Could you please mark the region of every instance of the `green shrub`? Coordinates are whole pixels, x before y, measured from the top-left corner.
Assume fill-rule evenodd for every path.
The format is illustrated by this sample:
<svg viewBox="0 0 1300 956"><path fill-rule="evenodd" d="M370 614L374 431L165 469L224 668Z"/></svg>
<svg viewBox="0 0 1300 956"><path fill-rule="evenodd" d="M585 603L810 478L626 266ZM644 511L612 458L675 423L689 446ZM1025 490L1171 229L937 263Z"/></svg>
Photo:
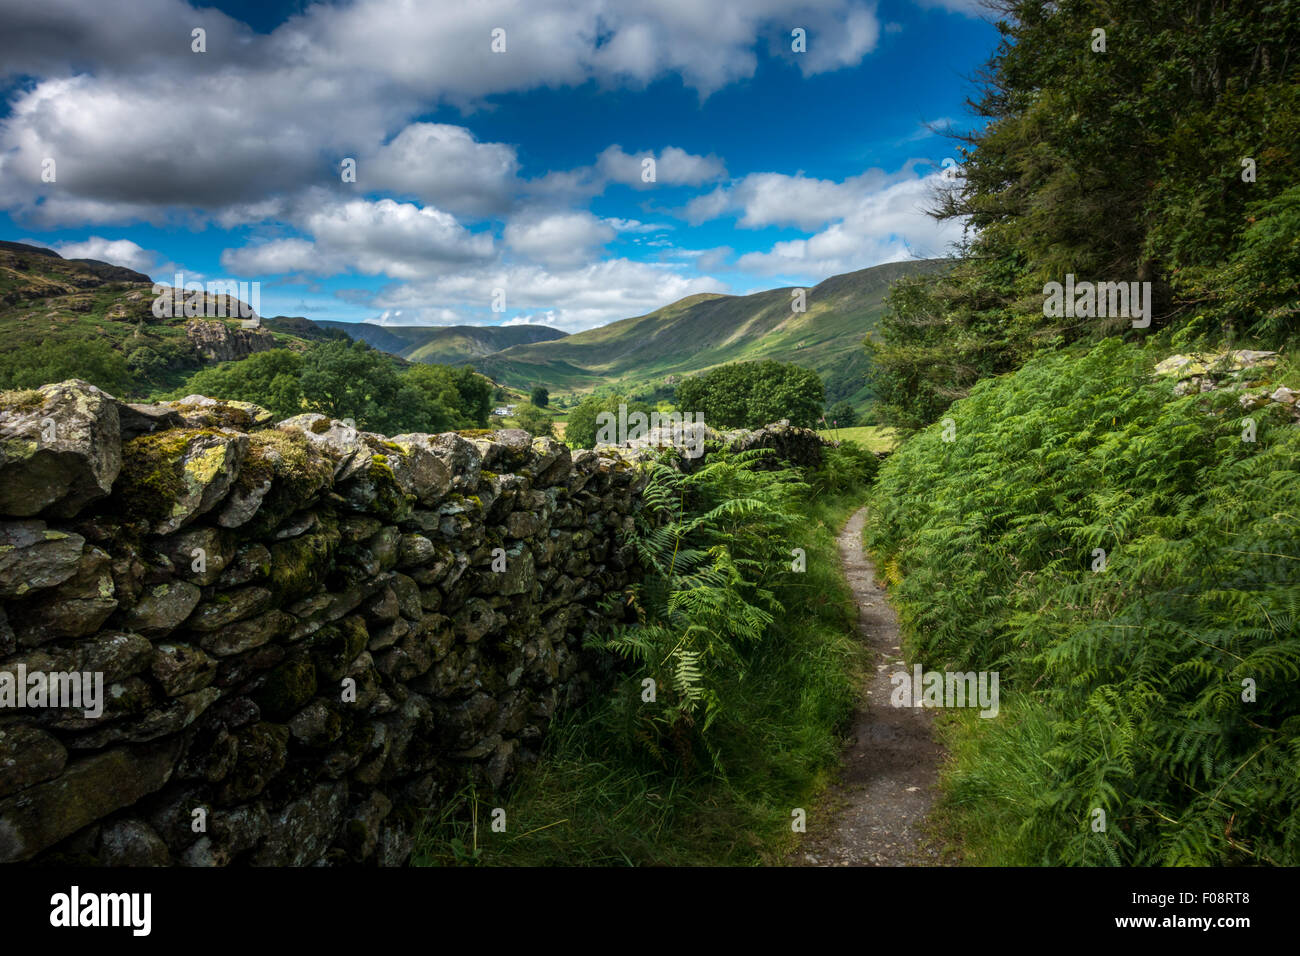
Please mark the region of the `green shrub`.
<svg viewBox="0 0 1300 956"><path fill-rule="evenodd" d="M1036 359L1011 376L981 382L938 423L917 435L884 463L876 487L868 542L890 578L909 650L931 669L998 671L1007 705L998 719L966 721L956 732L957 765L948 783L949 805L959 820L985 832L986 863L1143 864L1300 864L1300 429L1277 406L1254 411L1256 441L1243 441L1244 415L1231 389L1177 398L1171 381L1149 374L1159 352L1109 339L1082 356L1071 352ZM1105 833L1089 827L1099 807L1107 816ZM1254 681L1257 699L1243 702L1243 681Z"/></svg>

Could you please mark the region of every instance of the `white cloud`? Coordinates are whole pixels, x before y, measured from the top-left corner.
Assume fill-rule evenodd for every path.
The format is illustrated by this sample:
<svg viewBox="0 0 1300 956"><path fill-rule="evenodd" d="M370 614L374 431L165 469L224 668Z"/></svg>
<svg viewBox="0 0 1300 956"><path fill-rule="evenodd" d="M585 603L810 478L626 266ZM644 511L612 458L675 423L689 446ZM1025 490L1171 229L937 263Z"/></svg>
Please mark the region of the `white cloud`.
<svg viewBox="0 0 1300 956"><path fill-rule="evenodd" d="M294 271L325 276L341 272L388 276L399 279L418 279L471 263L490 261L496 253L492 235L467 231L453 216L436 208L384 199L376 201L356 200L333 204L305 213L297 223L313 240L297 238L277 239L223 252L221 260L224 267L242 273L277 274Z"/></svg>
<svg viewBox="0 0 1300 956"><path fill-rule="evenodd" d="M933 9L938 8L953 13L963 14L970 17L987 17L992 11L989 4L986 0L913 0L921 7Z"/></svg>
<svg viewBox="0 0 1300 956"><path fill-rule="evenodd" d="M677 268L619 258L600 261L575 270L553 271L537 265L504 265L441 276L427 281L403 283L381 291L369 304L373 309L401 309L406 314L423 315L434 309L452 308L474 324L487 324L501 318L490 310L495 289L505 290L505 308L520 321L544 322L570 332L590 328L615 320L650 312L670 302L698 292L726 290L726 285L708 276L683 276Z"/></svg>
<svg viewBox="0 0 1300 956"><path fill-rule="evenodd" d="M95 259L124 267L148 274L157 264L157 255L147 251L134 242L126 239L110 240L95 235L84 241L59 243L50 247L65 258L72 259Z"/></svg>
<svg viewBox="0 0 1300 956"><path fill-rule="evenodd" d="M586 211L571 211L533 216L510 222L504 230L504 242L513 250L537 262L554 267L574 267L590 260L604 244L615 238L615 228Z"/></svg>
<svg viewBox="0 0 1300 956"><path fill-rule="evenodd" d="M383 190L416 197L423 201L454 212L472 215L500 214L508 210L517 187L518 160L513 147L498 143L481 143L465 128L448 124L416 123L404 128L392 141L358 162L358 184L367 190Z"/></svg>
<svg viewBox="0 0 1300 956"><path fill-rule="evenodd" d="M779 36L790 22L806 23L814 40L799 62L805 73L853 65L871 49L878 28L872 10L854 0L755 0L722 6L685 0L485 0L474 4L412 4L407 0L358 0L349 4L313 4L264 36L212 9L195 10L181 0L147 0L122 6L60 0L8 0L0 43L0 68L41 77L15 97L0 126L0 207L41 226L130 221L205 221L215 215L246 223L266 200L312 185L338 184L338 163L344 156L370 157L376 181L451 211L475 214L503 209L516 164L511 146L477 143L465 132L438 124L407 124L436 104L477 104L493 94L586 83L640 86L672 74L703 95L753 75L759 39ZM720 161L668 147L657 156L660 183L697 184L724 174ZM622 150L601 155L617 180L641 188L639 161L631 176ZM448 160L443 169L406 165L431 144ZM190 29L208 29L208 53L190 52ZM56 183L41 182L41 162L49 157L59 165ZM506 29L506 53L491 52L491 30ZM582 188L581 181L539 183Z"/></svg>
<svg viewBox="0 0 1300 956"><path fill-rule="evenodd" d="M919 257L928 258L945 256L961 237L962 225L954 221L938 222L925 213L941 183L940 172L923 178L908 177L878 188L861 192L840 214L839 220L807 238L778 242L768 252L752 252L741 256L737 264L742 270L763 275L796 275L814 278L823 278L881 263Z"/></svg>
<svg viewBox="0 0 1300 956"><path fill-rule="evenodd" d="M651 151L633 154L625 153L618 144L607 147L597 158L596 169L605 181L620 183L639 189L650 189L657 185L689 185L696 186L719 179L726 175L726 168L716 156L697 156L673 146L663 148L657 156ZM646 181L642 178L649 173L648 159L654 159L654 181Z"/></svg>

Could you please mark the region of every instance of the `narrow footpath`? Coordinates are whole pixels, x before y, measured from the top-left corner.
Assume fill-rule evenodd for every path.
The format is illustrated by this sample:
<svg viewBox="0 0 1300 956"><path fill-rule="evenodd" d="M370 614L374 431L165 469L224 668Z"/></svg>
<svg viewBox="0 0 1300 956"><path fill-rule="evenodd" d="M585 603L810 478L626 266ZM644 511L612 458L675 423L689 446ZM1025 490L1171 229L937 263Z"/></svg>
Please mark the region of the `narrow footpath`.
<svg viewBox="0 0 1300 956"><path fill-rule="evenodd" d="M859 706L853 717L852 734L845 749L840 777L828 790L817 809L809 809L806 834L788 862L804 866L945 866L939 848L932 846L922 827L935 799L943 751L932 736L933 713L928 709L892 707L890 674L904 668L897 617L882 587L876 585L875 568L861 546L866 509L854 513L837 539L841 562L859 610L858 630L871 656Z"/></svg>

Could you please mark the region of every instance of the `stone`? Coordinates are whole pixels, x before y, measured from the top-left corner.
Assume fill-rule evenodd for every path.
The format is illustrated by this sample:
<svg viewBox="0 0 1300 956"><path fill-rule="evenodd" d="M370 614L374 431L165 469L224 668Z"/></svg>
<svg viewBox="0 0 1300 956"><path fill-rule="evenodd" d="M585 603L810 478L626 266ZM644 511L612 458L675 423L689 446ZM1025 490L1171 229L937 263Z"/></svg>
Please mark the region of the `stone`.
<svg viewBox="0 0 1300 956"><path fill-rule="evenodd" d="M146 590L137 604L127 612L123 619L125 626L129 629L150 638L165 637L189 617L201 598L201 592L198 587L187 582L177 581L172 583L160 584Z"/></svg>
<svg viewBox="0 0 1300 956"><path fill-rule="evenodd" d="M75 669L103 673L105 682L117 683L148 668L153 658L154 648L151 642L141 634L121 631L100 632L94 639L79 644L80 659Z"/></svg>
<svg viewBox="0 0 1300 956"><path fill-rule="evenodd" d="M250 859L251 864L257 866L302 866L317 860L333 841L334 836L342 822L347 802L347 786L343 784L322 784L314 787L302 797L292 802L271 818L266 839Z"/></svg>
<svg viewBox="0 0 1300 956"><path fill-rule="evenodd" d="M24 860L87 825L117 810L128 806L164 785L170 777L179 742L173 741L165 745L141 750L116 748L69 763L60 776L0 800L0 863Z"/></svg>
<svg viewBox="0 0 1300 956"><path fill-rule="evenodd" d="M186 579L201 586L215 585L234 554L227 536L218 529L209 527L194 527L159 540L155 545L158 551L167 556L179 573ZM196 571L196 565L204 569Z"/></svg>
<svg viewBox="0 0 1300 956"><path fill-rule="evenodd" d="M169 535L220 504L234 483L248 450L248 435L196 429L175 429L132 439L123 445L122 478L118 492L126 508L149 521L153 534Z"/></svg>
<svg viewBox="0 0 1300 956"><path fill-rule="evenodd" d="M452 487L452 476L446 456L434 452L431 436L422 434L404 434L392 437L390 444L398 446L400 454L389 456L389 465L399 486L406 493L414 496L419 503L427 507L436 506Z"/></svg>
<svg viewBox="0 0 1300 956"><path fill-rule="evenodd" d="M482 458L474 443L453 433L430 436L428 446L434 455L441 459L451 477L451 489L463 494L472 494L477 489L482 468Z"/></svg>
<svg viewBox="0 0 1300 956"><path fill-rule="evenodd" d="M80 557L73 575L60 584L28 602L18 619L21 623L15 629L20 644L29 646L60 638L76 638L95 633L118 606L109 554L93 546L87 548Z"/></svg>
<svg viewBox="0 0 1300 956"><path fill-rule="evenodd" d="M21 597L33 591L58 585L76 573L85 542L81 536L47 528L46 523L40 520L0 521L0 600Z"/></svg>
<svg viewBox="0 0 1300 956"><path fill-rule="evenodd" d="M290 615L277 609L255 617L202 634L199 643L204 650L218 657L229 657L261 646L288 633L294 627L295 619Z"/></svg>
<svg viewBox="0 0 1300 956"><path fill-rule="evenodd" d="M201 689L211 683L216 674L217 662L200 649L191 645L179 643L163 643L156 646L151 666L151 673L168 697L177 697Z"/></svg>
<svg viewBox="0 0 1300 956"><path fill-rule="evenodd" d="M382 823L392 810L392 801L379 791L372 791L366 799L353 810L344 824L340 841L351 860L356 863L363 862L373 856L378 848Z"/></svg>
<svg viewBox="0 0 1300 956"><path fill-rule="evenodd" d="M67 761L67 750L56 738L39 729L20 725L0 727L0 798L57 776L62 772ZM4 823L0 819L0 830Z"/></svg>
<svg viewBox="0 0 1300 956"><path fill-rule="evenodd" d="M246 431L269 427L274 421L274 415L263 407L248 402L216 399L198 395L190 395L181 399L165 403L165 407L173 411L186 428L232 428Z"/></svg>
<svg viewBox="0 0 1300 956"><path fill-rule="evenodd" d="M171 858L166 845L154 830L146 823L138 819L126 818L107 823L101 830L99 860L102 865L112 867L158 867L171 865Z"/></svg>
<svg viewBox="0 0 1300 956"><path fill-rule="evenodd" d="M24 392L8 392L0 403L0 514L28 517L43 513L53 517L72 517L88 504L109 494L123 464L119 414L116 400L88 382L74 379Z"/></svg>
<svg viewBox="0 0 1300 956"><path fill-rule="evenodd" d="M318 699L312 701L289 720L289 728L293 737L305 746L312 748L323 748L335 741L342 734L343 725L340 716L322 701Z"/></svg>
<svg viewBox="0 0 1300 956"><path fill-rule="evenodd" d="M212 600L203 603L196 608L187 623L194 631L211 632L261 613L272 604L272 592L265 588L253 585L218 593Z"/></svg>

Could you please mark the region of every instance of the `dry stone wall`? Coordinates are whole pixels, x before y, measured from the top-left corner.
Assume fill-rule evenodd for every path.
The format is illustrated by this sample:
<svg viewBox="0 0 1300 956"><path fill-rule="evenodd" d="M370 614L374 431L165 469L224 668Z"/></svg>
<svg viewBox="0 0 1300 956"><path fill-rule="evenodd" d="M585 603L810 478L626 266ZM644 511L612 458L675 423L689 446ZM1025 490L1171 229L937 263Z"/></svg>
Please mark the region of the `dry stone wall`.
<svg viewBox="0 0 1300 956"><path fill-rule="evenodd" d="M82 381L0 395L0 862L215 865L400 864L409 857L415 826L468 774L495 788L535 755L552 714L582 698L598 675L580 647L585 633L607 628L637 570L623 537L640 505L641 473L632 463L514 431L380 437L316 414L278 422L257 406L201 398L151 406L125 404ZM95 674L102 680L102 713L87 716ZM85 678L87 695L67 707L75 677Z"/></svg>

